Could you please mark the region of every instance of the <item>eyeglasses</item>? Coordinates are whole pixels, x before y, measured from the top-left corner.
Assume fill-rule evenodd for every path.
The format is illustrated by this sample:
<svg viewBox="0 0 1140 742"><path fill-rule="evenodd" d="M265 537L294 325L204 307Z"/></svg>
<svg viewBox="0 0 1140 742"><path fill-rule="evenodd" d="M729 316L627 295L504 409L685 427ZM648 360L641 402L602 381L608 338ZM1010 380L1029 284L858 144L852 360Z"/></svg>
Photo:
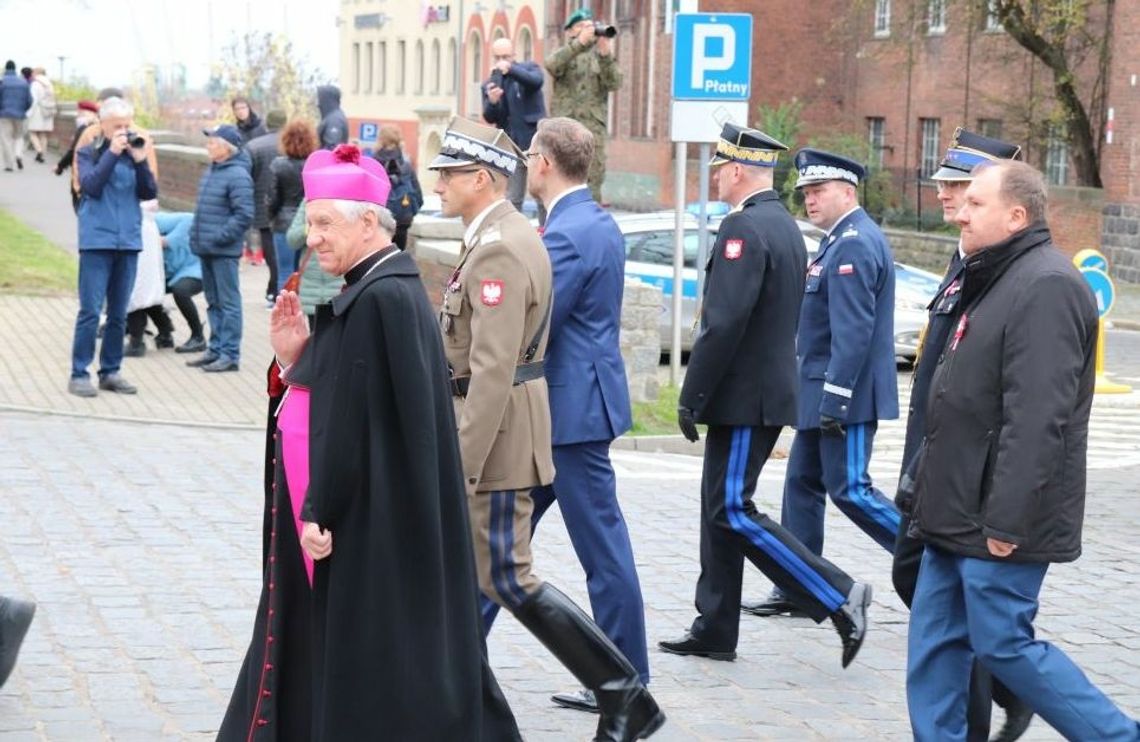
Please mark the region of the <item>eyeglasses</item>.
<svg viewBox="0 0 1140 742"><path fill-rule="evenodd" d="M541 157L549 161L545 154L540 151L534 150L528 150L523 152L523 156L528 160L533 157Z"/></svg>
<svg viewBox="0 0 1140 742"><path fill-rule="evenodd" d="M494 173L490 170L485 168L466 168L458 169L444 168L439 171L439 180L445 183L449 182L457 175L476 173L483 171L487 172L489 177L493 182L495 179Z"/></svg>

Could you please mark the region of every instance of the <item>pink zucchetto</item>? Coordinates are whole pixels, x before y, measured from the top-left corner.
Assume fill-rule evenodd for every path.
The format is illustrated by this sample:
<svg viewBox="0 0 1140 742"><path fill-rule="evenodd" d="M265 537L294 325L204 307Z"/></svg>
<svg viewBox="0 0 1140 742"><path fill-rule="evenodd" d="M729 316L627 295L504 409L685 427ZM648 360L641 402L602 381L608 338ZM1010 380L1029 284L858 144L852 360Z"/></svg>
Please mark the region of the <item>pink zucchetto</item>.
<svg viewBox="0 0 1140 742"><path fill-rule="evenodd" d="M321 150L312 153L306 160L302 174L306 202L321 199L339 199L373 203L385 206L391 189L391 183L383 165L372 157L364 156L356 145L340 144L333 151Z"/></svg>

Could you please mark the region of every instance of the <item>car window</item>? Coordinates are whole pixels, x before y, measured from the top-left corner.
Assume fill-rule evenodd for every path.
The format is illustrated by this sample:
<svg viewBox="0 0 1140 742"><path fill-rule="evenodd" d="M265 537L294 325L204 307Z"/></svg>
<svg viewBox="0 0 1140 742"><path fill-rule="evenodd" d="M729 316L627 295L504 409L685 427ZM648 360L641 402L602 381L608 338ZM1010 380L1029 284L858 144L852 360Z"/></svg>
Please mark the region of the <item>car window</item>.
<svg viewBox="0 0 1140 742"><path fill-rule="evenodd" d="M625 239L627 259L656 265L671 266L673 259L673 250L674 230L656 230L654 231L625 234ZM684 235L684 267L695 268L698 250L698 234L696 230L687 230ZM710 247L715 236L710 233Z"/></svg>

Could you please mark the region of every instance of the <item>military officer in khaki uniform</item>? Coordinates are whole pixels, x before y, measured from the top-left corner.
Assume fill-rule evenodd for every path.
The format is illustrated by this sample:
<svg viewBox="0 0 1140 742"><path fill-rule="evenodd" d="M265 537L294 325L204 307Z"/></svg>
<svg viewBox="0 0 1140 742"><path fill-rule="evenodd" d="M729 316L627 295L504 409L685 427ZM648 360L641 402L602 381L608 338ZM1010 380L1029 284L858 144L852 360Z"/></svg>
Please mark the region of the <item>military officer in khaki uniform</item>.
<svg viewBox="0 0 1140 742"><path fill-rule="evenodd" d="M531 572L531 489L553 482L550 413L542 363L552 296L549 257L535 228L505 199L508 179L522 165L522 154L503 131L455 117L446 132L439 156L429 166L440 173L435 191L440 197L444 216L460 216L466 227L460 260L445 288L439 320L450 371L480 589L488 598L507 609L543 643L585 687L595 692L601 712L596 740L630 741L649 736L663 724L665 718L630 663L585 613L566 596Z"/></svg>
<svg viewBox="0 0 1140 742"><path fill-rule="evenodd" d="M583 7L570 15L564 27L567 32L567 43L546 58L545 66L553 81L551 115L569 117L582 123L594 136L594 158L589 169L588 184L595 202L602 203L602 185L605 179L607 128L610 92L618 90L622 82L622 75L613 52L611 38L597 35L592 10Z"/></svg>

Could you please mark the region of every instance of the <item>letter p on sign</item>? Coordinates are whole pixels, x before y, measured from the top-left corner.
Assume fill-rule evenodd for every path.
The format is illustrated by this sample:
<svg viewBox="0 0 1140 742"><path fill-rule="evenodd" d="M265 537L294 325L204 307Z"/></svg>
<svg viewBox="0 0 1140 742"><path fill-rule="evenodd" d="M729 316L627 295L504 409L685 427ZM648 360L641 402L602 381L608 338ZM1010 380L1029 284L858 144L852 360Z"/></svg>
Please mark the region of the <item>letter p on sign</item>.
<svg viewBox="0 0 1140 742"><path fill-rule="evenodd" d="M696 23L693 28L693 52L691 86L695 89L703 89L705 74L709 72L723 72L731 69L735 55L735 32L731 25L722 24Z"/></svg>

